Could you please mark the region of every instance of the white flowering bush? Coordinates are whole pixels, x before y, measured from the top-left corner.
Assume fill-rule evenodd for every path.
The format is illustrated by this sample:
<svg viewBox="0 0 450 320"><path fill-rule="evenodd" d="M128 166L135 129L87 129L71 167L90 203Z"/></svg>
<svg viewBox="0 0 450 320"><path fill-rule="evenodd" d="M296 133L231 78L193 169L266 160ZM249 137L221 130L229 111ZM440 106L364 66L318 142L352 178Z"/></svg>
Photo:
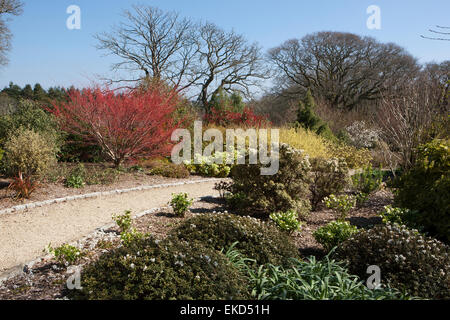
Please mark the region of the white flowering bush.
<svg viewBox="0 0 450 320"><path fill-rule="evenodd" d="M324 198L324 200L323 201L327 208L334 210L338 215L338 219L341 220L345 220L349 212L350 211L355 208L356 204L356 198L352 195L341 195L337 196L333 194L328 197Z"/></svg>
<svg viewBox="0 0 450 320"><path fill-rule="evenodd" d="M376 265L381 269L382 283L401 290L406 290L412 295L424 298L441 299L450 299L450 248L442 242L422 235L416 230L412 230L397 224L389 224L387 225L379 225L369 230L360 231L339 246L336 251L336 257L347 262L350 272L361 277L367 277L366 271L369 266Z"/></svg>
<svg viewBox="0 0 450 320"><path fill-rule="evenodd" d="M380 134L380 130L373 128L369 128L367 124L363 121L357 121L352 124L345 129L351 142L355 147L360 148L373 148L379 140Z"/></svg>
<svg viewBox="0 0 450 320"><path fill-rule="evenodd" d="M270 219L276 224L279 229L283 231L288 233L292 233L296 231L300 231L301 229L302 224L299 220L297 211L292 210L290 210L286 212L278 212L270 214Z"/></svg>

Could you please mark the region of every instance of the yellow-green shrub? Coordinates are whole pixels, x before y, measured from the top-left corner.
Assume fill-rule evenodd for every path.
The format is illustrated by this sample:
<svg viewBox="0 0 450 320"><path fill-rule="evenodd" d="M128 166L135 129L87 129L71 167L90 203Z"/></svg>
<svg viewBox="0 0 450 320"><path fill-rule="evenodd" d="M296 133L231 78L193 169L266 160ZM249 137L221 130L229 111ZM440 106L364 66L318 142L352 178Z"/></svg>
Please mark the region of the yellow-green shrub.
<svg viewBox="0 0 450 320"><path fill-rule="evenodd" d="M280 143L284 143L288 144L294 148L304 150L306 154L308 154L310 158L323 158L327 159L332 158L332 154L326 140L313 132L306 130L302 128L294 129L284 128L280 128Z"/></svg>
<svg viewBox="0 0 450 320"><path fill-rule="evenodd" d="M10 136L5 143L5 166L9 175L16 176L21 172L26 176L40 176L46 173L49 168L56 162L56 154L57 150L55 142L50 136L45 136L32 130L26 129L20 129Z"/></svg>

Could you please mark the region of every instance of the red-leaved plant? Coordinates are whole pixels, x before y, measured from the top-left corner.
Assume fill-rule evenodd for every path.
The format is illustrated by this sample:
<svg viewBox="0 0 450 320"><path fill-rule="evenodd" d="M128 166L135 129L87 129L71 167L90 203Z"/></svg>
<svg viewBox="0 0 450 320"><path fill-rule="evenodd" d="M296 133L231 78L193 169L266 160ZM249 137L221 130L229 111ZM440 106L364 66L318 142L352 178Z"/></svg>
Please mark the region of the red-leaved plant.
<svg viewBox="0 0 450 320"><path fill-rule="evenodd" d="M68 102L62 103L53 103L53 107L49 109L57 118L63 131L80 136L85 144L96 144L100 146L105 154L117 167L126 160L134 160L140 157L151 157L157 155L167 155L171 148L170 138L173 131L178 127L173 119L173 115L178 101L178 97L175 91L169 91L157 85L146 89L122 92L116 92L109 90L94 89L72 90L68 91Z"/></svg>
<svg viewBox="0 0 450 320"><path fill-rule="evenodd" d="M22 172L19 172L17 177L14 177L13 180L8 187L9 190L12 190L16 192L16 197L19 199L29 199L32 193L37 189L39 185L37 181L35 181L32 177L28 176L24 176Z"/></svg>
<svg viewBox="0 0 450 320"><path fill-rule="evenodd" d="M218 110L214 108L211 109L209 113L205 114L204 119L206 122L214 124L221 126L234 126L255 127L259 128L270 124L270 123L265 116L256 115L251 108L245 107L242 112L235 112L227 108L222 110Z"/></svg>

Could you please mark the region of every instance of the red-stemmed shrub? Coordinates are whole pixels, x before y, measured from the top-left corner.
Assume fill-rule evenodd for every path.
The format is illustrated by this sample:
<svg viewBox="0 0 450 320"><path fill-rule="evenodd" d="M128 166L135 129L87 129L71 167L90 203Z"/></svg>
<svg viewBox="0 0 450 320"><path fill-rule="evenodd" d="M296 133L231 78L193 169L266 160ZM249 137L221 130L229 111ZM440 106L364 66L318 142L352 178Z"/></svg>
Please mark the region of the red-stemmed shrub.
<svg viewBox="0 0 450 320"><path fill-rule="evenodd" d="M16 192L16 197L19 199L29 199L32 193L37 189L39 185L37 181L35 180L30 176L24 176L22 172L19 172L17 177L14 177L13 180L8 187L9 190L12 190Z"/></svg>
<svg viewBox="0 0 450 320"><path fill-rule="evenodd" d="M100 146L106 157L118 167L123 161L135 159L141 157L151 157L157 155L165 155L169 153L171 147L170 138L173 131L177 126L173 116L178 101L178 97L175 91L170 91L159 86L154 86L146 89L122 92L117 92L110 90L102 90L98 88L68 91L68 102L55 102L50 110L58 120L62 130L80 137L84 144L95 144Z"/></svg>
<svg viewBox="0 0 450 320"><path fill-rule="evenodd" d="M229 108L221 109L211 108L209 113L205 114L204 119L207 123L214 124L221 126L234 126L255 127L259 128L269 124L269 122L265 116L260 115L256 115L251 108L245 107L242 112L235 112Z"/></svg>

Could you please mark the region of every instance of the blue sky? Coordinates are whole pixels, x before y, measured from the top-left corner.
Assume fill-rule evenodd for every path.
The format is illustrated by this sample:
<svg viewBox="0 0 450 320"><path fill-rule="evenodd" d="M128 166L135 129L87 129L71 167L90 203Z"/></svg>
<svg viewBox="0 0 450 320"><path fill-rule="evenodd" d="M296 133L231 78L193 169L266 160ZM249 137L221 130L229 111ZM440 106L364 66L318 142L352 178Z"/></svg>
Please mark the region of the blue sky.
<svg viewBox="0 0 450 320"><path fill-rule="evenodd" d="M15 17L10 26L13 33L13 50L9 53L10 64L0 70L0 89L12 81L20 85L39 83L46 88L50 86L84 86L95 80L97 74L106 75L109 71L110 64L115 58L105 57L95 47L96 42L92 35L97 33L110 30L111 26L121 20L120 12L136 3L152 5L165 10L177 10L184 16L196 19L211 21L226 29L232 29L245 35L249 40L258 42L265 50L278 45L290 38L300 38L309 33L319 31L341 31L372 36L383 42L394 42L404 47L422 63L434 61L438 62L450 59L450 41L433 41L420 38L420 34L432 35L426 31L436 25L450 26L450 0L314 0L225 0L47 0L25 0L24 14L19 17ZM381 9L381 30L369 30L366 26L367 15L366 10L369 5L378 5ZM66 10L69 5L78 5L81 9L81 30L67 30L66 23L68 16Z"/></svg>

